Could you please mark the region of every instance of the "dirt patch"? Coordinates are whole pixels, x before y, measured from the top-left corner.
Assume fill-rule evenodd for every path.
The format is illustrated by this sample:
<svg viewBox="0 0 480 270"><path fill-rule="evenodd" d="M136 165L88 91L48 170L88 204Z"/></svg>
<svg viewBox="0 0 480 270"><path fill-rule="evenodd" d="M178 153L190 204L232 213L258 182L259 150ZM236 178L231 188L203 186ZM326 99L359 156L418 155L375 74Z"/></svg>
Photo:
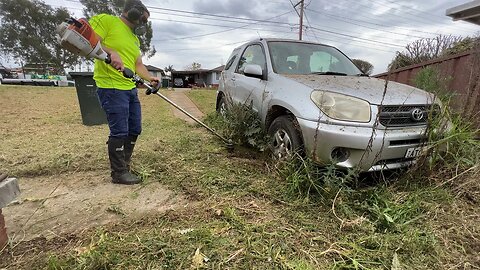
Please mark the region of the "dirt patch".
<svg viewBox="0 0 480 270"><path fill-rule="evenodd" d="M19 183L22 193L16 202L3 209L9 237L15 241L23 241L41 237L49 238L60 234L71 233L80 233L93 227L118 222L126 218L137 218L150 213L158 213L184 206L188 203L184 198L167 189L157 181L134 186L125 186L111 184L107 171L95 171L93 172L81 172L62 174L61 175L19 179Z"/></svg>

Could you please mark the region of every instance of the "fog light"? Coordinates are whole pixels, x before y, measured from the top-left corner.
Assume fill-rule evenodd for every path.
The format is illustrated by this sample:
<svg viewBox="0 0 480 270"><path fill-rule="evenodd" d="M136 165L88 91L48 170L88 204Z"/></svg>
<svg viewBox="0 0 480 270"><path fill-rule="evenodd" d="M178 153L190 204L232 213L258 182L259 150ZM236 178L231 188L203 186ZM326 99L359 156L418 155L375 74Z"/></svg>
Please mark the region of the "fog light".
<svg viewBox="0 0 480 270"><path fill-rule="evenodd" d="M332 153L331 151L331 159L337 162L343 162L347 160L350 156L350 152L348 149L340 147L333 149Z"/></svg>

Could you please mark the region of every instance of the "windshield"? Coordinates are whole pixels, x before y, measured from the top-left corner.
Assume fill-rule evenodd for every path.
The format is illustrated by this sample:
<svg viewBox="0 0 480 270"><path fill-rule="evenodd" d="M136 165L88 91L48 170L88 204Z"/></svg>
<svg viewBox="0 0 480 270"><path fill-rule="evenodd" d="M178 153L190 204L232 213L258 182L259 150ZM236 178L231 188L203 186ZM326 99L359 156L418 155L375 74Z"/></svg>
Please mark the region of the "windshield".
<svg viewBox="0 0 480 270"><path fill-rule="evenodd" d="M283 74L304 74L349 75L357 75L362 73L345 55L338 50L332 47L324 45L295 42L279 41L272 41L268 43L273 69L276 73Z"/></svg>

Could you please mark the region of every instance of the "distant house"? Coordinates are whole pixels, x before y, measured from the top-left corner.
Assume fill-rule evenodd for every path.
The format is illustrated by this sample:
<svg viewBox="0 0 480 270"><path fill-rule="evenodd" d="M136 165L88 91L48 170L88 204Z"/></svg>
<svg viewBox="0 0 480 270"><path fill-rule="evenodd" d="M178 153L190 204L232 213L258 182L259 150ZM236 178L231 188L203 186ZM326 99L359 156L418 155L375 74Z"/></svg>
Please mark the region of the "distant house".
<svg viewBox="0 0 480 270"><path fill-rule="evenodd" d="M218 87L221 74L221 73L224 69L225 65L223 65L209 71L207 74L207 78L206 83L208 86L217 87Z"/></svg>
<svg viewBox="0 0 480 270"><path fill-rule="evenodd" d="M160 78L158 79L162 80L162 77L166 76L165 75L164 71L161 69L157 67L150 65L145 65L145 66L150 73L154 76Z"/></svg>
<svg viewBox="0 0 480 270"><path fill-rule="evenodd" d="M206 87L207 75L209 71L210 70L202 69L197 69L199 70L177 71L172 71L171 74L172 85L175 87Z"/></svg>
<svg viewBox="0 0 480 270"><path fill-rule="evenodd" d="M216 68L210 70L208 69L204 69L181 71L171 71L171 82L174 87L218 87L220 76L224 68L223 65Z"/></svg>

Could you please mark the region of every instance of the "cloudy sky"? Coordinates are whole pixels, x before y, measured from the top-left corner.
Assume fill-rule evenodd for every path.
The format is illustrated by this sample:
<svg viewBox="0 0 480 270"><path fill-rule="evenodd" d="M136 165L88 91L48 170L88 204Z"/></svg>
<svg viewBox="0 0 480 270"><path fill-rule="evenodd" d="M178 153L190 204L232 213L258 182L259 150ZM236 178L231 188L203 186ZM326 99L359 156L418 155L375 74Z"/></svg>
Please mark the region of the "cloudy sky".
<svg viewBox="0 0 480 270"><path fill-rule="evenodd" d="M298 39L299 18L292 4L296 4L298 0L156 0L143 0L144 4L149 8L154 29L153 43L157 50L157 54L149 59L144 59L145 63L162 68L168 65L173 65L175 69L180 70L194 62L202 63L202 68L214 68L224 63L233 49L245 42L260 37L270 37ZM335 46L352 58L359 58L371 62L374 66L374 73L384 72L397 51L401 50L409 43L417 39L433 37L438 34L448 34L465 36L479 34L480 26L462 22L453 22L450 17L445 16L446 9L472 0L340 0L333 1L320 0L306 0L304 40L319 42ZM44 0L53 7L64 6L77 16L81 16L82 5L76 0Z"/></svg>

